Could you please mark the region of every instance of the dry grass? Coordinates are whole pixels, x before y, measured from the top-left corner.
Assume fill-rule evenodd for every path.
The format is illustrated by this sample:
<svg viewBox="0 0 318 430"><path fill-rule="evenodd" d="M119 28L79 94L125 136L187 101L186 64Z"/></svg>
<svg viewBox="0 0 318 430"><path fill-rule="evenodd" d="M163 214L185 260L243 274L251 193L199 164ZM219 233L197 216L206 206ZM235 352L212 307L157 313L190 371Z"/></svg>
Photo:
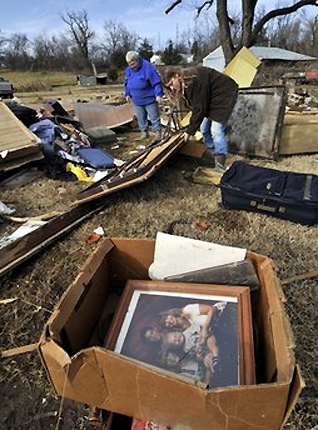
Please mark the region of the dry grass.
<svg viewBox="0 0 318 430"><path fill-rule="evenodd" d="M86 238L97 226L103 226L107 236L154 238L158 231L166 231L174 221L174 234L222 244L243 247L268 256L276 262L279 278L286 278L318 267L317 250L318 227L308 227L258 214L236 211L226 211L220 207L220 190L211 186L194 184L185 178L197 167L197 161L180 157L171 160L150 180L136 187L109 196L104 210L87 221L66 237L16 269L2 280L1 299L18 296L18 300L1 308L1 326L2 348L6 349L38 341L44 325L59 298L76 275L93 248L86 243ZM2 392L2 413L0 417L0 427L8 429L39 429L55 427L56 416L51 414L59 410L59 402L53 393L39 359L35 353L2 360L0 380L4 388ZM307 384L292 416L285 428L290 430L311 429L318 423L318 401L316 397L318 385L318 376L316 352L318 348L318 298L317 283L314 279L293 282L283 287L287 299L286 306L295 334L296 356ZM83 185L43 179L14 193L13 198L17 201L19 214L37 213L65 206L68 198ZM260 161L253 162L263 166L309 173L318 173L317 155L288 157L279 163ZM69 401L63 409L63 420L59 429L84 429L86 425L83 417L87 416L87 408ZM207 220L211 227L203 233L195 225L195 220ZM124 154L128 151L129 146L127 141L121 143ZM58 191L61 187L67 189L67 193L61 195ZM139 146L136 140L133 147Z"/></svg>
<svg viewBox="0 0 318 430"><path fill-rule="evenodd" d="M13 84L16 92L27 91L36 91L51 88L55 86L67 86L76 85L76 77L75 73L65 72L42 72L20 71L1 70L0 72L1 76L5 78L10 80Z"/></svg>

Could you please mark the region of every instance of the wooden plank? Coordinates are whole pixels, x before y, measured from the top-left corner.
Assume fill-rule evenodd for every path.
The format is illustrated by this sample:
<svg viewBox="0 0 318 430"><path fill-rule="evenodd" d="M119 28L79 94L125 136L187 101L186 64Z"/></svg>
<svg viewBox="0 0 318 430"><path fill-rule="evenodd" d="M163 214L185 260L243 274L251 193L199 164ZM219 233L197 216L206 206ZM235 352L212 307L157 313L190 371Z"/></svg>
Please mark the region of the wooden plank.
<svg viewBox="0 0 318 430"><path fill-rule="evenodd" d="M99 203L95 202L75 207L48 222L43 226L5 247L0 250L0 277L43 249L56 240L70 231L82 222L100 210L101 210L104 205L104 201L99 200Z"/></svg>
<svg viewBox="0 0 318 430"><path fill-rule="evenodd" d="M6 189L12 189L20 187L25 185L39 178L44 175L44 172L37 169L31 168L33 169L25 169L21 170L8 178L0 182L0 187L2 187Z"/></svg>

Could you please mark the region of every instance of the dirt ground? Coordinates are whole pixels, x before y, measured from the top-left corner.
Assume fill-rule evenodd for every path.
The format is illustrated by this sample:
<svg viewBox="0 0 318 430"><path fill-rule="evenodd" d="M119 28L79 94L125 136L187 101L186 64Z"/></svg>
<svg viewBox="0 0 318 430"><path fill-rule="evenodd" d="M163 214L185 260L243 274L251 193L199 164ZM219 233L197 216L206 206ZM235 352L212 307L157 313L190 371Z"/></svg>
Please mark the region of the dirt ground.
<svg viewBox="0 0 318 430"><path fill-rule="evenodd" d="M13 302L1 305L1 349L5 350L38 341L45 323L61 295L76 276L85 260L95 247L86 243L86 239L95 228L102 226L107 236L146 238L155 238L157 232L171 230L175 234L226 245L243 247L268 256L275 261L279 278L283 279L317 268L318 227L308 227L258 214L225 210L220 206L221 196L218 188L208 185L193 184L188 178L198 164L197 160L177 155L161 168L159 172L145 183L109 196L105 208L69 234L12 271L1 279L0 299L18 298ZM2 388L0 396L1 402L0 427L7 430L34 429L78 430L87 428L88 407L68 400L62 400L54 394L37 352L1 359L0 379ZM318 370L317 361L318 339L318 293L317 278L295 282L284 285L286 308L294 331L296 357L301 369L306 385L292 415L283 429L296 430L317 428L318 420ZM87 185L83 183L49 180L45 176L31 184L14 191L1 193L1 200L12 202L20 216L35 215L52 210L64 210L70 198ZM318 173L318 155L285 157L277 163L257 160L248 161L262 166L308 173ZM112 152L120 158L132 150L137 150L140 143L135 132L122 129L120 133L120 149ZM195 226L198 220L207 221L210 226L204 233ZM0 225L0 235L14 227L6 222ZM240 157L231 157L230 162Z"/></svg>

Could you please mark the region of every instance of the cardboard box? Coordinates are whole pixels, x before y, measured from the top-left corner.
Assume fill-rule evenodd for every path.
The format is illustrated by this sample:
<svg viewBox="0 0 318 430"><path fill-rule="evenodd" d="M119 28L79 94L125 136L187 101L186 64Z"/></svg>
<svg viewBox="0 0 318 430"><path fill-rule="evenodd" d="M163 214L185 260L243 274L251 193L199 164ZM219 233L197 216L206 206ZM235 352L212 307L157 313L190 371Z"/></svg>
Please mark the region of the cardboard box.
<svg viewBox="0 0 318 430"><path fill-rule="evenodd" d="M160 423L173 425L183 423L186 429L203 430L210 429L213 422L213 430L225 429L229 430L280 429L291 412L303 385L299 370L295 362L291 329L283 307L284 296L274 272L271 260L263 256L248 252L248 258L254 262L261 282L261 288L254 314L258 337L260 362L257 369L259 385L227 387L209 391L188 380L169 372L165 373L100 347L91 347L99 323L106 308L117 307L112 302L111 292L123 288L127 279L148 279L148 268L153 260L155 242L150 240L136 240L112 238L104 240L89 258L81 272L65 293L45 327L40 344L40 353L53 386L58 394L77 401L140 419L151 419Z"/></svg>

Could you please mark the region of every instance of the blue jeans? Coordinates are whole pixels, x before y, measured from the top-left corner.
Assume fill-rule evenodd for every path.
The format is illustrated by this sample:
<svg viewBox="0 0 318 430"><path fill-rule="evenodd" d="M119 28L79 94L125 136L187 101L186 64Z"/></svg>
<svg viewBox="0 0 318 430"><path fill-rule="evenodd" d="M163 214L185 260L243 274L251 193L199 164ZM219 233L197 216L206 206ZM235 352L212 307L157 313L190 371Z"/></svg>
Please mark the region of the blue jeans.
<svg viewBox="0 0 318 430"><path fill-rule="evenodd" d="M208 149L214 150L215 155L226 155L228 151L228 146L227 139L225 133L226 125L218 122L212 121L208 118L204 118L203 122L201 123L200 130L203 136L203 141L205 145Z"/></svg>
<svg viewBox="0 0 318 430"><path fill-rule="evenodd" d="M141 106L135 105L135 108L139 127L142 132L147 131L148 127L148 117L151 122L152 126L152 128L155 132L160 131L161 127L159 106L157 102L147 105Z"/></svg>

